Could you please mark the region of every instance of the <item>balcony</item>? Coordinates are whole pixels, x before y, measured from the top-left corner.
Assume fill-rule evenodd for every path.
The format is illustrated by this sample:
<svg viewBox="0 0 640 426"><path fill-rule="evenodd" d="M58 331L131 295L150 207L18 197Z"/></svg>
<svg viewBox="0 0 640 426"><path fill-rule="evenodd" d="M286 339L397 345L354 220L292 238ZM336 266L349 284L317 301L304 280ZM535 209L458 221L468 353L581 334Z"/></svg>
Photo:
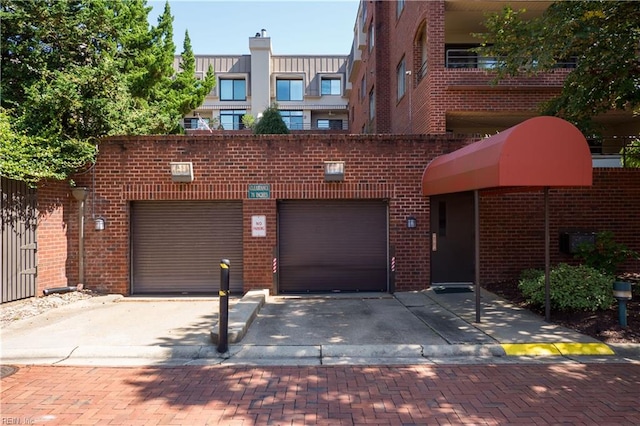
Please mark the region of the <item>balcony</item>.
<svg viewBox="0 0 640 426"><path fill-rule="evenodd" d="M342 120L332 119L323 125L319 125L312 123L308 123L294 124L289 127L292 132L297 131L308 133L308 132L331 133L343 133L349 130L348 120Z"/></svg>
<svg viewBox="0 0 640 426"><path fill-rule="evenodd" d="M494 69L498 66L500 62L499 58L493 57L480 56L473 48L448 48L445 53L445 67L449 69L480 69L489 70ZM559 61L554 68L575 68L577 64L577 58L570 58L566 60Z"/></svg>
<svg viewBox="0 0 640 426"><path fill-rule="evenodd" d="M625 167L629 159L637 157L637 148L634 148L634 142L639 138L636 136L611 136L607 137L588 137L587 139L594 162L594 166L605 167Z"/></svg>
<svg viewBox="0 0 640 426"><path fill-rule="evenodd" d="M295 123L289 126L290 131L293 133L338 133L343 134L348 133L349 127L348 120L343 120L331 119L322 125L307 123ZM191 127L189 123L184 120L183 119L182 124L185 130L188 135L199 134L232 134L236 133L241 134L253 133L250 129L245 128L243 124L239 123L238 128L231 129L223 128L212 128L210 131L205 128L195 126Z"/></svg>

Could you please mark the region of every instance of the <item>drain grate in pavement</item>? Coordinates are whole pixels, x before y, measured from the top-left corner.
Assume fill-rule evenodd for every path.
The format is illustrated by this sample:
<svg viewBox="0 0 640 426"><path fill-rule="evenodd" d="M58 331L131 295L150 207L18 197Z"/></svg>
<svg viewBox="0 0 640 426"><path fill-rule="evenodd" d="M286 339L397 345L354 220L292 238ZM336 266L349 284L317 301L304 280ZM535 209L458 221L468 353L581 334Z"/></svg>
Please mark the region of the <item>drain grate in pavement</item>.
<svg viewBox="0 0 640 426"><path fill-rule="evenodd" d="M1 367L0 365L0 378L4 378L9 376L13 374L18 371L18 367L6 365L2 365Z"/></svg>

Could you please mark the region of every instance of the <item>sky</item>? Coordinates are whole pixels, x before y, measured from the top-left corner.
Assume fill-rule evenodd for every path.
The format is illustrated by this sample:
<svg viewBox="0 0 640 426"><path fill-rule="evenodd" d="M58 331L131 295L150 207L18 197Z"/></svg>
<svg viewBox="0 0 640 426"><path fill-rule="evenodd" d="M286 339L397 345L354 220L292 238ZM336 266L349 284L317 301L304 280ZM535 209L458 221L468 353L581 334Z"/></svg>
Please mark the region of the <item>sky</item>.
<svg viewBox="0 0 640 426"><path fill-rule="evenodd" d="M348 55L353 41L353 32L359 1L355 0L286 0L282 1L254 0L169 0L171 13L174 18L173 27L177 54L182 52L185 30L188 30L194 53L202 55L249 54L249 39L264 28L271 39L272 51L274 55L322 55L326 54L341 55ZM149 24L157 25L157 19L164 9L165 0L147 0L147 4L153 8L149 15Z"/></svg>

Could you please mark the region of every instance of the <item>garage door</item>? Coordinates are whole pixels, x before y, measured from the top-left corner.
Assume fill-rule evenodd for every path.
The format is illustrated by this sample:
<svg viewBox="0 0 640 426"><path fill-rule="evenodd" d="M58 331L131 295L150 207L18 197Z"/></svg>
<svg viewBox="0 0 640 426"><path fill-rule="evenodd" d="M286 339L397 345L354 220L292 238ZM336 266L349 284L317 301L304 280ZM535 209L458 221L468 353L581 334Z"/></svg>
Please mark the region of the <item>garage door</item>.
<svg viewBox="0 0 640 426"><path fill-rule="evenodd" d="M278 292L285 293L350 291L371 291L388 292L387 253L387 205L382 201L330 200L332 201L285 201L278 203L279 273Z"/></svg>
<svg viewBox="0 0 640 426"><path fill-rule="evenodd" d="M220 286L220 259L227 258L231 261L230 290L241 294L243 288L242 281L242 202L184 201L141 201L132 203L132 294L169 293L194 294L194 293L217 294Z"/></svg>

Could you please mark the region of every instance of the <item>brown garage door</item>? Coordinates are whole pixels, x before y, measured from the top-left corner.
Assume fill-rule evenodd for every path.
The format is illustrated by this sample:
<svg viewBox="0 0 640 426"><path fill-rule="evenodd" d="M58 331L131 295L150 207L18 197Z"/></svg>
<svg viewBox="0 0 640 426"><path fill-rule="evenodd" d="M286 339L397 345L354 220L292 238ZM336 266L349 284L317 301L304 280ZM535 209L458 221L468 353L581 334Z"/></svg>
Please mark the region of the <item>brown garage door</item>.
<svg viewBox="0 0 640 426"><path fill-rule="evenodd" d="M192 294L196 293L217 294L220 286L220 259L227 258L231 261L230 288L232 292L241 293L243 288L242 281L242 202L190 201L141 201L132 203L132 224L131 228L132 254L132 294L165 293Z"/></svg>
<svg viewBox="0 0 640 426"><path fill-rule="evenodd" d="M281 201L278 208L279 274L278 292L285 293L351 291L369 291L384 292L388 291L387 254L387 207L385 202L376 200L332 200L328 201Z"/></svg>

